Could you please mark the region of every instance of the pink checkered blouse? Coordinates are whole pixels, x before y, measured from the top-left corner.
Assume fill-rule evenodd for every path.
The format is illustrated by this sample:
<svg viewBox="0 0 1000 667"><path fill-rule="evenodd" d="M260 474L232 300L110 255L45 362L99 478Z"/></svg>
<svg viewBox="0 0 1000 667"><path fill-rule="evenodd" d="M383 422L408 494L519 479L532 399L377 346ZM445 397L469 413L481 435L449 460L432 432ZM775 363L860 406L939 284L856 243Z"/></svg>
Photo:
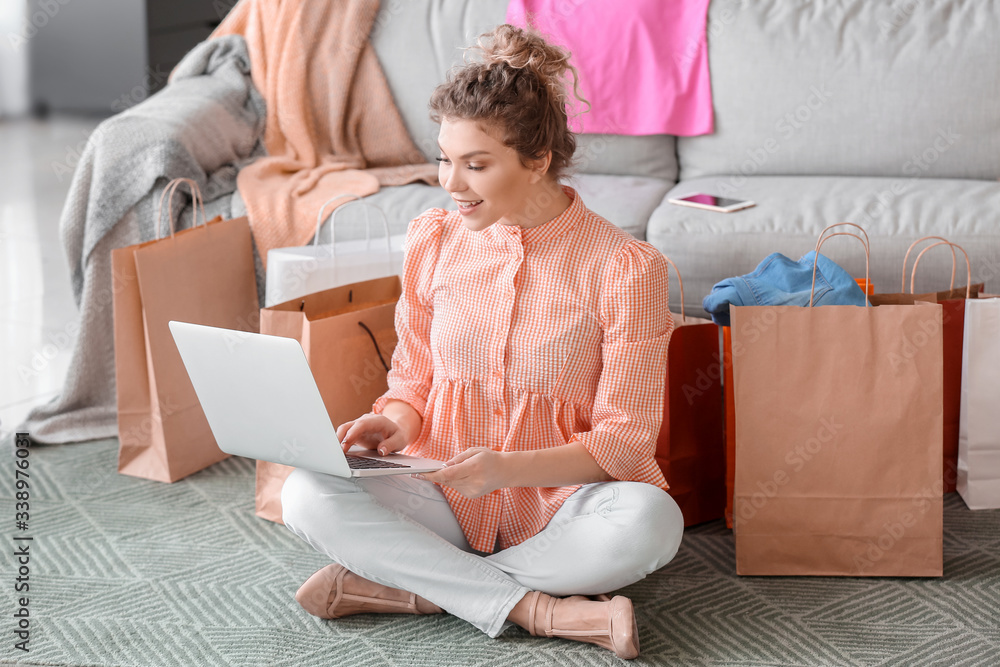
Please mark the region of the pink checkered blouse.
<svg viewBox="0 0 1000 667"><path fill-rule="evenodd" d="M602 469L618 480L642 481L666 489L667 484L653 456L662 419L667 348L674 324L668 308L668 267L662 254L587 209L573 188L563 188L573 201L564 213L535 229L495 224L478 233L465 228L458 212L431 208L408 225L402 292L394 318L399 341L393 353L388 390L372 407L378 414L391 398L410 403L424 417L421 432L402 452L443 461L477 445L499 451L527 451L581 441ZM579 485L547 488L505 488L473 500L448 487L441 487L472 548L487 553L513 546L538 533Z"/></svg>

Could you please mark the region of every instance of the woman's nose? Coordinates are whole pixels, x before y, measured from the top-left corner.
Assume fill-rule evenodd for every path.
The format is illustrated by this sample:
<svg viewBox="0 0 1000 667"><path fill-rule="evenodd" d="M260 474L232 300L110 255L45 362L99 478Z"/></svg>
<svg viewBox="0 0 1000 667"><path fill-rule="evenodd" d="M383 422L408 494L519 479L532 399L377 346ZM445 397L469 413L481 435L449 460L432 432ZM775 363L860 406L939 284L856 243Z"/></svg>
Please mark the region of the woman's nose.
<svg viewBox="0 0 1000 667"><path fill-rule="evenodd" d="M457 170L453 167L447 167L443 175L442 184L446 191L453 193L463 191L465 186Z"/></svg>

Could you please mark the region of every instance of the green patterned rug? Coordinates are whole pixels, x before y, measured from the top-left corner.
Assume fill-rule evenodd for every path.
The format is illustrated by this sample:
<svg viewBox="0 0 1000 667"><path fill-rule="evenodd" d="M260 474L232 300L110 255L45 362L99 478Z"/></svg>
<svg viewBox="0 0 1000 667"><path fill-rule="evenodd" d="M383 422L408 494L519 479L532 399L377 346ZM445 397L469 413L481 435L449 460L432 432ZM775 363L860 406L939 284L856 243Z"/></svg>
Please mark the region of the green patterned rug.
<svg viewBox="0 0 1000 667"><path fill-rule="evenodd" d="M849 666L1000 665L1000 511L968 511L956 493L945 498L945 577L941 579L743 578L735 576L733 537L720 521L689 529L676 559L654 575L621 591L634 599L643 654L629 664L604 649L564 640L536 638L516 627L494 640L454 616L361 615L330 622L311 617L295 603L293 593L305 578L328 561L283 527L257 518L253 512L253 462L236 456L171 485L116 474L117 440L30 448L30 514L28 531L15 531L15 477L11 438L2 444L4 468L0 473L0 493L5 539L0 551L4 581L0 663L33 665L299 667L326 665L474 666L687 665ZM30 652L15 649L19 597L28 595ZM14 592L19 567L14 550L29 543L30 594ZM30 534L32 542L12 539Z"/></svg>

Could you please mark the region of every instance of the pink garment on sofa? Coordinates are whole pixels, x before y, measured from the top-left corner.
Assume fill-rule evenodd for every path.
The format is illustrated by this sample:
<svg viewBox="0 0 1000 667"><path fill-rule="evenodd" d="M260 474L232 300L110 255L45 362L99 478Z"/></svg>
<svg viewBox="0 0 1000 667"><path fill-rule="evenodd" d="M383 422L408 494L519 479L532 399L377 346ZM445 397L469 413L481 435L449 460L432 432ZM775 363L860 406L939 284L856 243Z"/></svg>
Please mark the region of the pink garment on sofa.
<svg viewBox="0 0 1000 667"><path fill-rule="evenodd" d="M580 92L591 104L590 110L575 118L574 129L583 132L633 135L666 134L689 136L712 133L713 129L713 112L706 43L707 0L617 0L510 0L507 11L507 22L524 28L527 19L553 42L568 49L572 55L571 61L580 73ZM573 101L570 114L586 111L586 106Z"/></svg>

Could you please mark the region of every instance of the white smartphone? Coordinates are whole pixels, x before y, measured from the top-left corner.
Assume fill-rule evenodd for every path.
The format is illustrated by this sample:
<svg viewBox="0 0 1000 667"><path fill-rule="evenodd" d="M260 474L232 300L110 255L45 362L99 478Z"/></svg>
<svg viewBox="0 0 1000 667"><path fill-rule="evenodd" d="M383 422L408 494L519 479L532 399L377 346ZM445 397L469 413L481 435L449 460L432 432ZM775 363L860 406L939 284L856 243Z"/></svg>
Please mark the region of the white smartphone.
<svg viewBox="0 0 1000 667"><path fill-rule="evenodd" d="M669 203L726 213L736 211L754 206L755 202L748 200L740 200L700 193L681 198L668 198Z"/></svg>

